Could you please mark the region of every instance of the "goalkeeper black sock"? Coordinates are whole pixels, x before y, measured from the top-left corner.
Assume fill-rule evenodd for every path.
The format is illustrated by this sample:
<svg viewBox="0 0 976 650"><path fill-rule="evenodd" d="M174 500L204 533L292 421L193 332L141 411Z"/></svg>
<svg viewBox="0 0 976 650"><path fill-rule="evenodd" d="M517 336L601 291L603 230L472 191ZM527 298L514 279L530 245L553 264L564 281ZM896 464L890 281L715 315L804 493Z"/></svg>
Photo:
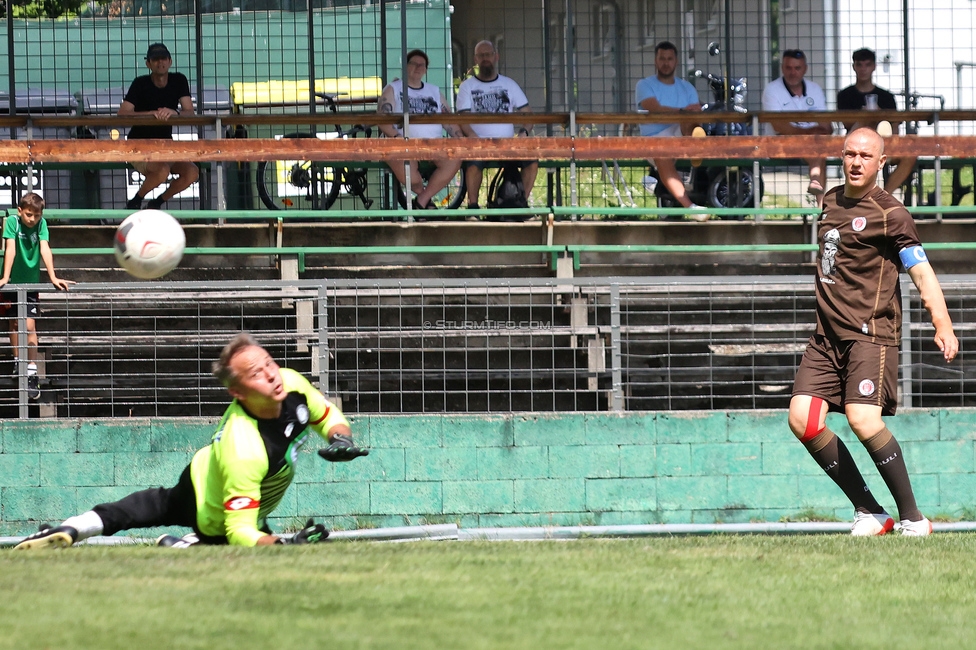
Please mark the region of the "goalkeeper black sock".
<svg viewBox="0 0 976 650"><path fill-rule="evenodd" d="M844 442L828 429L824 428L820 433L811 439L803 442L809 453L825 472L841 489L857 510L866 513L882 513L883 509L871 493Z"/></svg>

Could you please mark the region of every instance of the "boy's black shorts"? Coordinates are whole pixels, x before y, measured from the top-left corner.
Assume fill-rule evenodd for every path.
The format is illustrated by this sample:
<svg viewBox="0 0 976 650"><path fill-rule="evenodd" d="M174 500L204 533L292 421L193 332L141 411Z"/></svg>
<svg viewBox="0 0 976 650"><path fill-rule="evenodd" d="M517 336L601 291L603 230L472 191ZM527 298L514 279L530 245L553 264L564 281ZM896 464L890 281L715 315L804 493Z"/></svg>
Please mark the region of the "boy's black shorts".
<svg viewBox="0 0 976 650"><path fill-rule="evenodd" d="M7 318L16 318L18 315L18 296L17 292L0 292L0 317ZM27 318L37 318L39 312L38 307L38 300L39 296L38 292L27 292L26 296Z"/></svg>

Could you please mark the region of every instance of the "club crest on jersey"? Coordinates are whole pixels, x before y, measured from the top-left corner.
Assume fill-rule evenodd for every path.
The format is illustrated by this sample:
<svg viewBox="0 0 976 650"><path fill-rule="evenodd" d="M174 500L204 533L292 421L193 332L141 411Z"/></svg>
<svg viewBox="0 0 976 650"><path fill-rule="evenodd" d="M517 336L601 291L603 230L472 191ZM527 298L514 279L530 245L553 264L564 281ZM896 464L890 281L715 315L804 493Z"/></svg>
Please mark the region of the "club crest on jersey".
<svg viewBox="0 0 976 650"><path fill-rule="evenodd" d="M811 106L810 107L814 106L815 102L814 98L812 97L807 97L805 101L806 101L807 106Z"/></svg>
<svg viewBox="0 0 976 650"><path fill-rule="evenodd" d="M307 424L310 418L310 414L308 408L305 404L299 404L296 408L296 416L299 422L303 425Z"/></svg>
<svg viewBox="0 0 976 650"><path fill-rule="evenodd" d="M860 381L858 388L859 392L862 396L869 396L875 393L875 386L874 382L868 379Z"/></svg>
<svg viewBox="0 0 976 650"><path fill-rule="evenodd" d="M852 224L852 228L855 232L859 232L863 231L866 227L867 223L867 218L860 216L853 219Z"/></svg>

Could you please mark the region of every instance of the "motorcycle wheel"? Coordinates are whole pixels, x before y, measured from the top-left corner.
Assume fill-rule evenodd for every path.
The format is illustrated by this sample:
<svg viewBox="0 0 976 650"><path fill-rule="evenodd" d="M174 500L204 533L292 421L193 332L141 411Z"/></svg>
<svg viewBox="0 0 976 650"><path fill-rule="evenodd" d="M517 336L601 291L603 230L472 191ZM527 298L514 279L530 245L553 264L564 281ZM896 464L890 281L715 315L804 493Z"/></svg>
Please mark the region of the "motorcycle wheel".
<svg viewBox="0 0 976 650"><path fill-rule="evenodd" d="M755 207L755 186L752 171L738 168L721 169L714 177L709 185L707 194L708 204L712 207L724 208ZM722 215L721 220L743 220L746 215ZM734 198L730 196L730 187L734 194Z"/></svg>

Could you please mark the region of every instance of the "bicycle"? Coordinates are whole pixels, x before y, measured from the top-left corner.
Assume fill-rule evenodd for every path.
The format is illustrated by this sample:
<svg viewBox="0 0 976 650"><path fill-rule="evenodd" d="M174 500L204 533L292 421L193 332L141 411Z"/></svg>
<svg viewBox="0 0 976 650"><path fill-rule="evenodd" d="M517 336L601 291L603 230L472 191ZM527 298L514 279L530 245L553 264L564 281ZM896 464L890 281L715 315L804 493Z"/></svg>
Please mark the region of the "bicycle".
<svg viewBox="0 0 976 650"><path fill-rule="evenodd" d="M365 210L371 208L375 201L367 197L368 184L366 168L341 166L335 164L303 160L263 161L256 166L256 182L259 196L266 207L272 210L329 210L338 198L343 188L350 194L360 199ZM464 199L466 189L463 168L447 186L430 200L435 207L454 209L459 207ZM281 138L349 139L362 136L368 138L372 136L372 128L362 125L356 125L345 131L340 124L335 124L332 129L322 134L299 132L287 134ZM323 99L331 113L338 114L337 94L315 92L316 96ZM394 193L401 206L406 207L406 198L402 188L394 177ZM420 173L426 182L435 169L433 165L420 162Z"/></svg>
<svg viewBox="0 0 976 650"><path fill-rule="evenodd" d="M331 163L302 160L275 160L259 162L256 168L256 182L259 196L266 207L272 210L327 210L334 204L343 188L350 194L360 199L365 209L369 209L375 202L366 196L368 186L366 169L341 166ZM286 134L282 138L348 139L362 136L368 138L372 136L372 127L357 124L345 131L340 124L334 124L329 131L321 134L301 132ZM316 92L315 96L322 98L333 115L338 113L337 94Z"/></svg>

